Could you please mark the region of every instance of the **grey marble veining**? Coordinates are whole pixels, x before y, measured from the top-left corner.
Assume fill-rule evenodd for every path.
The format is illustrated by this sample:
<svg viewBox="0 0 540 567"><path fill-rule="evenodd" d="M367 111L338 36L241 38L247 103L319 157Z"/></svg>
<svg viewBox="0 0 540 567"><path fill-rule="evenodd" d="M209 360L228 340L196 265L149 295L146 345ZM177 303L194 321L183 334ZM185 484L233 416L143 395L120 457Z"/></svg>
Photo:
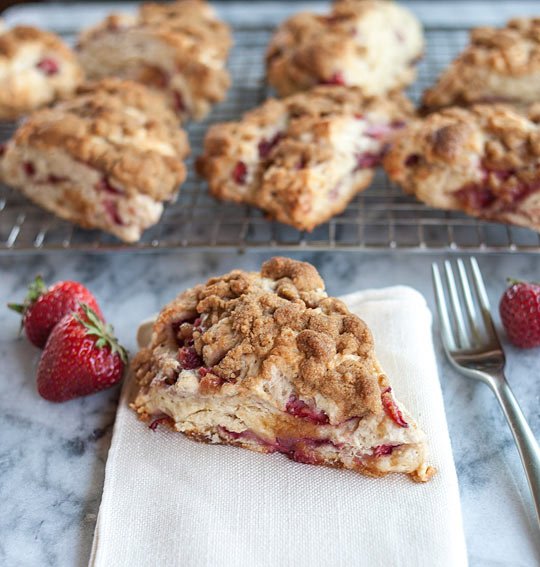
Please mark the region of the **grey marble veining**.
<svg viewBox="0 0 540 567"><path fill-rule="evenodd" d="M18 317L0 307L0 472L0 566L81 566L87 563L101 492L119 388L63 404L51 404L41 399L35 391L34 376L39 352L18 336ZM498 405L488 389L456 375L445 362L440 344L436 339L445 404L459 478L464 519L470 562L474 566L531 566L540 564L540 533L534 523L533 511L518 454ZM96 294L107 317L115 326L121 341L134 351L134 332L139 321L155 312L181 290L205 278L237 267L256 270L267 254L227 255L181 253L157 255L59 255L0 258L0 304L21 298L27 282L39 271L49 282L68 278L80 280ZM407 283L422 292L432 306L429 263L438 257L391 254L374 255L327 253L290 256L312 261L323 274L330 294L337 295L365 288ZM540 349L521 351L508 347L508 378L536 435L540 436ZM540 256L480 256L480 264L488 284L493 306L497 304L507 276L540 280Z"/></svg>

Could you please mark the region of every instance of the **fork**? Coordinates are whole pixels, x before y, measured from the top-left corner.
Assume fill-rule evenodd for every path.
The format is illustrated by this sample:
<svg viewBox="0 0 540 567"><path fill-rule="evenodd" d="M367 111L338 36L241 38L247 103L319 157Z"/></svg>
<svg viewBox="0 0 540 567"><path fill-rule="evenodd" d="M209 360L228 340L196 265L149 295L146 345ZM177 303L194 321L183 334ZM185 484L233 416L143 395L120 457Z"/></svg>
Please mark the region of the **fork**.
<svg viewBox="0 0 540 567"><path fill-rule="evenodd" d="M457 274L450 261L444 261L444 279L436 262L432 266L432 276L444 350L452 366L459 372L467 377L479 380L488 385L496 396L510 427L523 464L533 499L538 523L540 524L540 448L504 375L505 357L490 314L490 308L486 290L476 258L470 258L468 269L462 259L457 260Z"/></svg>

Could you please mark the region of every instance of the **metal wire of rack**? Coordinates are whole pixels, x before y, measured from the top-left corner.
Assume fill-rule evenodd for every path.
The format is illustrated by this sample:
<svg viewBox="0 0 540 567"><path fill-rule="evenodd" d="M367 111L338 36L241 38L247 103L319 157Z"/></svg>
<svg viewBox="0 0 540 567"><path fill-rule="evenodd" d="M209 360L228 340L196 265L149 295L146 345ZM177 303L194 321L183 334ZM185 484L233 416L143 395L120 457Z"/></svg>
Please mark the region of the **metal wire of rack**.
<svg viewBox="0 0 540 567"><path fill-rule="evenodd" d="M269 94L264 81L263 52L273 29L266 25L244 25L234 28L235 45L229 61L233 84L226 101L216 107L208 120L187 126L193 155L188 161L189 175L176 202L167 207L159 224L146 231L141 241L135 244L125 244L102 232L83 230L48 213L29 202L21 194L0 185L0 252L69 250L90 251L177 249L288 250L350 250L379 251L391 249L430 252L540 252L540 235L530 230L494 223L482 222L462 214L432 209L404 194L380 172L369 189L357 196L344 212L309 233L267 220L259 210L251 207L217 202L208 193L205 183L194 174L193 159L200 153L205 131L210 123L236 119L245 111L261 103ZM420 63L418 80L408 92L415 102L427 86L432 84L441 70L463 46L467 39L467 31L463 29L437 27L426 30L427 49L425 59ZM5 125L0 128L0 138L9 137L12 128ZM73 38L72 34L63 34L69 42Z"/></svg>

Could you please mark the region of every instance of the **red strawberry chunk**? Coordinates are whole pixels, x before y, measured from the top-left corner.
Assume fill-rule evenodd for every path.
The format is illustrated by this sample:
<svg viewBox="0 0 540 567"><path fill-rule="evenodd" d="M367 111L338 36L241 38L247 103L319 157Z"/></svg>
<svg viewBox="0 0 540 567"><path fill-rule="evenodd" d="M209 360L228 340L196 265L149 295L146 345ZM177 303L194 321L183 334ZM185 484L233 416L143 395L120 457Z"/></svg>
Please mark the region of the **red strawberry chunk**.
<svg viewBox="0 0 540 567"><path fill-rule="evenodd" d="M172 92L173 96L173 104L176 111L176 112L181 113L186 111L186 106L184 100L184 99L181 93L175 90Z"/></svg>
<svg viewBox="0 0 540 567"><path fill-rule="evenodd" d="M311 407L303 401L292 394L286 405L285 411L293 416L301 418L316 424L325 424L329 423L329 418L325 412L316 408Z"/></svg>
<svg viewBox="0 0 540 567"><path fill-rule="evenodd" d="M405 160L405 164L407 167L411 167L415 166L420 162L421 158L422 157L418 154L410 154Z"/></svg>
<svg viewBox="0 0 540 567"><path fill-rule="evenodd" d="M368 152L361 154L357 155L357 164L355 170L356 171L363 169L368 169L373 168L378 166L381 160L380 155Z"/></svg>
<svg viewBox="0 0 540 567"><path fill-rule="evenodd" d="M68 178L66 177L58 176L54 174L49 174L47 178L47 181L52 184L60 183L68 180Z"/></svg>
<svg viewBox="0 0 540 567"><path fill-rule="evenodd" d="M56 75L60 70L58 62L54 59L49 57L45 57L39 61L36 65L37 68L42 71L45 75L49 76Z"/></svg>
<svg viewBox="0 0 540 567"><path fill-rule="evenodd" d="M342 86L346 84L343 72L339 71L337 71L328 79L322 81L322 84L329 85L331 85Z"/></svg>
<svg viewBox="0 0 540 567"><path fill-rule="evenodd" d="M6 144L4 143L0 143L0 157L4 155L6 150Z"/></svg>
<svg viewBox="0 0 540 567"><path fill-rule="evenodd" d="M33 163L28 161L23 163L23 168L27 176L31 177L35 175L36 172L35 167Z"/></svg>
<svg viewBox="0 0 540 567"><path fill-rule="evenodd" d="M408 423L404 419L401 411L394 400L391 392L392 390L390 386L381 394L381 399L383 407L388 416L399 426L405 428L409 427Z"/></svg>
<svg viewBox="0 0 540 567"><path fill-rule="evenodd" d="M258 146L259 158L263 159L267 158L271 151L277 144L280 140L282 136L281 132L277 132L270 140L263 139L259 142Z"/></svg>
<svg viewBox="0 0 540 567"><path fill-rule="evenodd" d="M118 211L118 207L116 202L109 199L103 200L103 206L105 210L111 219L114 223L120 226L124 226L124 222L121 217Z"/></svg>
<svg viewBox="0 0 540 567"><path fill-rule="evenodd" d="M232 176L234 181L238 184L242 185L245 184L247 175L247 168L246 164L242 161L238 161L234 167Z"/></svg>
<svg viewBox="0 0 540 567"><path fill-rule="evenodd" d="M177 357L182 366L182 368L186 370L190 370L199 368L203 366L203 362L201 358L193 346L184 346L179 349Z"/></svg>
<svg viewBox="0 0 540 567"><path fill-rule="evenodd" d="M380 445L373 448L373 455L377 457L386 456L386 455L390 455L393 451L398 445L392 445L382 444L384 445Z"/></svg>

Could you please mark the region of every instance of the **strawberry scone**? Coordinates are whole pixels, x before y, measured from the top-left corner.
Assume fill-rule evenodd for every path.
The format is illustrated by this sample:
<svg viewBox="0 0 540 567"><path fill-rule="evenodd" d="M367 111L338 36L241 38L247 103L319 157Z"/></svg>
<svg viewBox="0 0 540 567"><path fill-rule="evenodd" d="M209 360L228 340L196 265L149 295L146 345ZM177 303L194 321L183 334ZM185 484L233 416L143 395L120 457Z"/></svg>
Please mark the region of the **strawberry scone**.
<svg viewBox="0 0 540 567"><path fill-rule="evenodd" d="M324 283L312 265L285 258L273 258L263 264L261 272L234 271L184 292L162 310L155 323L150 344L135 356L132 367L139 389L132 407L153 429L162 423L199 441L233 445L265 453L279 452L298 462L350 469L373 477L393 472L406 473L417 481L428 481L435 469L427 465L427 448L425 435L398 401L375 355L372 335L364 322L350 312L340 300L328 297L324 290Z"/></svg>
<svg viewBox="0 0 540 567"><path fill-rule="evenodd" d="M504 28L481 27L471 30L470 43L442 74L435 85L424 93L422 102L424 110L430 111L453 105L470 105L476 103L488 103L505 102L525 107L540 100L540 18L511 19Z"/></svg>
<svg viewBox="0 0 540 567"><path fill-rule="evenodd" d="M180 118L202 119L210 110L212 105L225 97L230 81L225 65L232 41L229 27L218 19L212 7L203 0L177 0L176 2L159 4L147 3L140 6L137 15L113 14L96 26L83 32L79 38L78 49L80 60L89 78L98 79L109 76L115 76L138 81L163 93Z"/></svg>
<svg viewBox="0 0 540 567"><path fill-rule="evenodd" d="M213 125L207 133L204 145L204 153L197 161L198 172L207 179L212 194L220 199L251 204L264 210L273 218L302 230L310 230L344 210L352 198L370 184L374 171L394 134L412 114L410 103L399 94L382 98L367 97L359 89L322 86L305 93L300 93L280 100L270 99L260 107L245 114L241 121Z"/></svg>
<svg viewBox="0 0 540 567"><path fill-rule="evenodd" d="M112 79L108 79L92 85L85 85L73 99L34 113L19 127L11 141L4 147L0 161L0 176L5 183L19 190L36 203L59 216L87 228L99 228L127 242L138 241L144 229L158 222L163 210L163 202L173 200L186 175L183 160L189 152L187 137L178 127L176 118L163 99L140 84Z"/></svg>
<svg viewBox="0 0 540 567"><path fill-rule="evenodd" d="M0 120L14 120L33 110L50 104L58 98L71 95L83 79L83 72L72 50L57 35L33 27L18 26L8 30L0 30Z"/></svg>
<svg viewBox="0 0 540 567"><path fill-rule="evenodd" d="M416 76L416 64L422 55L424 44L421 25L409 11L398 4L384 0L343 0L334 2L330 13L323 15L308 12L296 14L284 22L276 31L268 47L266 57L268 83L282 96L309 89L319 84L358 86L368 95L380 95L390 91L403 88L413 82Z"/></svg>
<svg viewBox="0 0 540 567"><path fill-rule="evenodd" d="M425 119L410 123L398 136L384 160L384 166L389 176L407 192L435 208L459 210L476 217L514 224L540 231L540 126L504 105L478 105L468 109L452 108L431 114Z"/></svg>

